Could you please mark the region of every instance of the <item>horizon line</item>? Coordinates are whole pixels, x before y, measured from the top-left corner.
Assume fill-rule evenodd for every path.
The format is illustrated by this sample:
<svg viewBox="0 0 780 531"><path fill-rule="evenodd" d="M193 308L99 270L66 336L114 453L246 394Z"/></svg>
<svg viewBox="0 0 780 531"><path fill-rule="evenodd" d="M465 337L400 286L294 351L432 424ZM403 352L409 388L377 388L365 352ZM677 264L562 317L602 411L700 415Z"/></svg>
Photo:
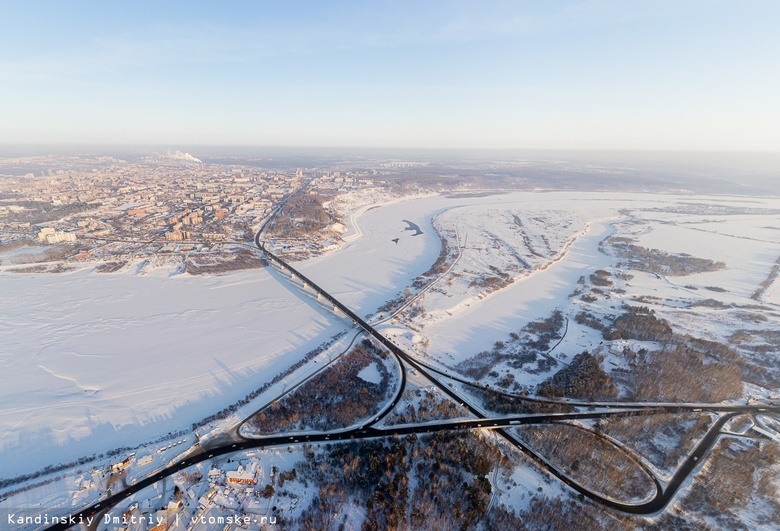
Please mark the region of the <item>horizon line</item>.
<svg viewBox="0 0 780 531"><path fill-rule="evenodd" d="M667 153L678 154L691 153L714 154L757 154L780 155L780 150L771 150L715 149L661 148L618 148L602 147L592 148L570 147L432 147L406 146L369 146L349 145L345 146L331 145L294 145L290 144L280 145L266 144L188 143L184 142L158 143L115 143L111 142L101 143L78 142L70 143L59 142L45 143L10 143L0 142L0 147L7 148L87 148L91 147L112 148L120 147L131 148L174 148L183 147L194 148L198 147L209 148L243 148L266 149L303 150L309 149L318 150L373 150L446 152L459 151L482 152L584 152L641 153Z"/></svg>

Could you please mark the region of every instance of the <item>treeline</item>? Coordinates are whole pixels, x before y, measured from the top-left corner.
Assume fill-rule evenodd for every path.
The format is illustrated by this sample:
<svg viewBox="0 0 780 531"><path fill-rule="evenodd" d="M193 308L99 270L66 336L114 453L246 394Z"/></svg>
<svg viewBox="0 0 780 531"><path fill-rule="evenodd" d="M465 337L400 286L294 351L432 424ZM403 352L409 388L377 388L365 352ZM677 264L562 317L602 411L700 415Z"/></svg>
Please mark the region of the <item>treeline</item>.
<svg viewBox="0 0 780 531"><path fill-rule="evenodd" d="M280 401L276 401L249 419L248 424L262 434L268 434L305 429L322 430L346 427L361 419L367 418L377 413L381 403L388 391L391 375L382 361L387 355L368 339L364 339L330 367L310 380ZM381 377L380 383L367 382L358 376L361 371L372 364L378 367Z"/></svg>
<svg viewBox="0 0 780 531"><path fill-rule="evenodd" d="M755 300L760 300L763 295L769 287L773 285L775 281L780 275L780 258L778 258L772 268L769 274L766 279L761 282L758 287L750 297Z"/></svg>
<svg viewBox="0 0 780 531"><path fill-rule="evenodd" d="M608 399L616 397L619 390L610 377L603 369L600 362L586 350L574 357L568 366L560 370L552 376L537 386L537 394L546 397L559 397L580 398L589 400Z"/></svg>
<svg viewBox="0 0 780 531"><path fill-rule="evenodd" d="M441 242L441 247L439 255L433 265L425 272L417 278L413 284L414 287L418 289L425 285L426 280L422 277L433 277L444 273L449 267L450 257L451 251L446 237L441 232L438 226L434 225L434 229Z"/></svg>
<svg viewBox="0 0 780 531"><path fill-rule="evenodd" d="M125 455L131 451L136 450L145 446L151 446L166 441L178 438L187 434L187 430L180 430L175 432L171 432L148 443L131 447L120 447L109 450L104 453L96 454L89 456L84 456L66 463L62 463L57 465L49 465L35 472L5 479L0 479L0 488L5 488L12 485L27 481L72 468L93 462L100 459L115 457L121 455ZM42 481L0 494L0 501L19 493L41 486L49 484L53 482L65 478L64 474L50 477Z"/></svg>
<svg viewBox="0 0 780 531"><path fill-rule="evenodd" d="M390 313L405 303L408 298L404 295L400 295L395 298L385 302L384 304L377 309L377 313L386 312Z"/></svg>
<svg viewBox="0 0 780 531"><path fill-rule="evenodd" d="M469 393L480 399L483 407L488 410L502 415L517 414L549 413L558 412L569 412L574 410L572 405L538 402L524 399L522 396L510 396L488 389L469 389Z"/></svg>

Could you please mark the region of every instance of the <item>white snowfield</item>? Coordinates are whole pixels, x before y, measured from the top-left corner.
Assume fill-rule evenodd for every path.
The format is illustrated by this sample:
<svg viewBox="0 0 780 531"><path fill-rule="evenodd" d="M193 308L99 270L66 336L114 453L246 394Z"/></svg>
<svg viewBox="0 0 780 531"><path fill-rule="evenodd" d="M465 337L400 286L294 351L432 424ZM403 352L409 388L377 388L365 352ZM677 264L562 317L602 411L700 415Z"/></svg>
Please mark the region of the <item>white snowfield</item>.
<svg viewBox="0 0 780 531"><path fill-rule="evenodd" d="M0 365L4 384L0 386L0 477L8 477L122 446L131 446L183 429L237 401L295 363L308 352L345 328L346 322L266 269L212 276L189 276L161 267L144 276L126 272L99 275L90 269L61 274L14 274L0 270ZM713 198L623 193L526 192L482 197L419 197L372 208L345 199L341 204L348 224L345 243L328 254L296 264L297 268L363 317L398 295L435 262L441 248L432 220L450 235L457 230L464 247L459 262L442 282L419 300L425 312L414 319L386 324L399 333L410 324L416 331L406 333L415 350L449 366L491 347L496 341L559 308L568 316L585 304L569 297L581 276L614 265L615 258L599 251L599 243L610 235L634 232L639 245L726 262L726 270L666 279L638 271L624 298L650 294L661 298L750 302L749 296L768 275L780 252L780 199ZM647 210L691 203L761 209L763 213L722 214L705 209L700 213L651 212ZM569 357L599 342L598 336L572 327L559 350ZM703 329L717 337L727 336L738 324L708 317L690 317L682 327ZM514 282L492 293L470 284L491 274L490 265L507 272ZM760 302L778 310L780 290L777 281L765 291ZM403 219L417 224L424 233L414 237ZM705 286L722 286L727 292L707 291ZM699 286L696 290L681 291L685 285Z"/></svg>
<svg viewBox="0 0 780 531"><path fill-rule="evenodd" d="M167 271L159 270L148 275L102 274L86 271L60 275L0 275L0 362L4 381L0 389L0 477L6 477L120 446L130 446L185 428L245 396L344 327L324 310L303 302L265 271L249 271L216 277L169 276Z"/></svg>

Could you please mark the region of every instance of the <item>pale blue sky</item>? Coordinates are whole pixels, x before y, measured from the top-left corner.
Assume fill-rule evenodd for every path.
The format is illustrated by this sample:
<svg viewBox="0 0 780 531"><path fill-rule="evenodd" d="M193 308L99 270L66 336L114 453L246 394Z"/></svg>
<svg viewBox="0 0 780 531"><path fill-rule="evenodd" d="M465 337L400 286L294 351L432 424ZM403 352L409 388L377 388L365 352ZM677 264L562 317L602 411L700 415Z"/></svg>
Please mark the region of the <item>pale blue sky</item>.
<svg viewBox="0 0 780 531"><path fill-rule="evenodd" d="M6 1L0 5L0 143L98 143L461 148L569 148L780 151L780 0L710 0L450 1L402 1L243 2L41 1Z"/></svg>

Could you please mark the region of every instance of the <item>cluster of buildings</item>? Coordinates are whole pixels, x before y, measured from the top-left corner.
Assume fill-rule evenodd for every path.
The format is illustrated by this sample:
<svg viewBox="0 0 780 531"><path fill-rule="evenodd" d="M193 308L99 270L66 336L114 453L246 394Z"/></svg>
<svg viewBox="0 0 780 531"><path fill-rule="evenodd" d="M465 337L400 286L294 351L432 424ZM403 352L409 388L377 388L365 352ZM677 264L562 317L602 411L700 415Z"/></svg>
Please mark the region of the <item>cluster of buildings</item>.
<svg viewBox="0 0 780 531"><path fill-rule="evenodd" d="M197 250L217 242L233 241L246 242L247 231L258 225L285 196L309 182L303 172L270 172L257 167L217 165L180 161L176 164L124 163L113 160L90 168L68 159L71 167L20 176L3 175L0 179L0 244L19 242L41 245L76 244L72 254L96 260L144 258L159 251L167 242L195 242L188 249ZM139 248L138 242L160 243ZM4 171L0 160L0 175Z"/></svg>
<svg viewBox="0 0 780 531"><path fill-rule="evenodd" d="M375 170L360 170L342 173L341 171L332 171L324 172L319 176L311 180L311 189L314 190L320 189L325 190L350 190L388 184L383 180L377 180L376 177L379 173Z"/></svg>
<svg viewBox="0 0 780 531"><path fill-rule="evenodd" d="M132 162L106 157L49 156L20 159L0 159L0 244L58 245L71 244L72 248L66 259L81 261L130 261L147 259L162 252L166 257L210 250L212 245L233 242L247 243L252 233L285 197L302 187L312 194L337 192L384 185L376 169L356 169L351 171L315 169L271 170L248 164L206 164L190 156L142 159ZM22 173L28 167L36 168L34 172Z"/></svg>

